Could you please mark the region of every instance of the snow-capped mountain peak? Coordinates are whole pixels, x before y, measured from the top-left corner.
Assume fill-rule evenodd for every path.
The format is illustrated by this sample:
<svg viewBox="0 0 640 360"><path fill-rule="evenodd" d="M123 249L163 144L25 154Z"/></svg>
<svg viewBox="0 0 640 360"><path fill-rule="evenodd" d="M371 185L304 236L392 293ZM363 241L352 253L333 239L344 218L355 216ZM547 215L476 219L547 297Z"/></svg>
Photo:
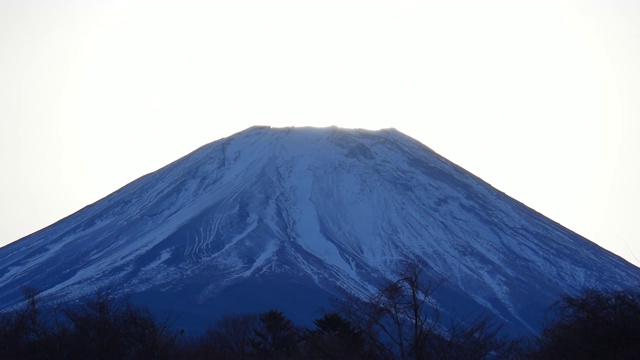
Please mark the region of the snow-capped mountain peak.
<svg viewBox="0 0 640 360"><path fill-rule="evenodd" d="M542 310L563 292L575 292L587 286L625 288L638 283L639 269L512 199L394 128L376 131L329 128L281 128L255 127L209 144L155 172L145 176L51 226L0 249L0 308L6 308L20 302L20 286L31 285L58 299L75 299L106 285L154 308L186 312L185 320L208 319L227 312L253 311L276 306L302 319L317 316L316 309L342 290L365 297L394 275L401 263L412 260L425 264L425 273L434 280L445 279L440 306L446 311L486 311L505 322L514 333L537 331Z"/></svg>

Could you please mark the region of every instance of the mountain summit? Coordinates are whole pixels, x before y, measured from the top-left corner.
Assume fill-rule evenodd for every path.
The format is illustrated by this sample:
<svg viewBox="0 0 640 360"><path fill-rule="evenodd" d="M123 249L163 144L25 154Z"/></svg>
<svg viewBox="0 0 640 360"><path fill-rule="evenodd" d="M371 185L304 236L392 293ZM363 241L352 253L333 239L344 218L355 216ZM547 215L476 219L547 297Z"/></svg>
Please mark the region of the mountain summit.
<svg viewBox="0 0 640 360"><path fill-rule="evenodd" d="M625 289L639 283L640 269L519 203L409 137L393 129L375 131L328 128L282 128L254 127L207 145L157 171L140 178L99 201L38 232L0 248L0 311L21 302L21 286L32 286L62 302L93 294L105 286L153 309L180 313L180 321L202 327L221 314L279 309L302 322L317 317L319 306L328 306L330 298L344 292L364 297L379 288L408 260L425 264L424 274L434 281L445 279L436 300L443 311L453 313L484 312L505 323L512 333L524 334L538 331L544 309L563 293L574 293L586 287Z"/></svg>

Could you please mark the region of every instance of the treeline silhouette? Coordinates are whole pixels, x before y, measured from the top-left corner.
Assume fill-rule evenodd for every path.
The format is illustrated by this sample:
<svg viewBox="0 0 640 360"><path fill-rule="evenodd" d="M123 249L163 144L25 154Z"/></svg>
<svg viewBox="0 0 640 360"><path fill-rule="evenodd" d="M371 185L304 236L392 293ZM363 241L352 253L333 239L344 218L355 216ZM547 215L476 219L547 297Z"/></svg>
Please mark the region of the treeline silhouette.
<svg viewBox="0 0 640 360"><path fill-rule="evenodd" d="M432 300L438 284L422 281L420 267L411 265L399 273L397 279L366 300L347 295L336 303L335 310L316 319L311 327L297 326L280 311L272 310L259 314L236 314L217 319L203 334L194 336L172 328L169 321L158 321L146 308L132 305L126 298L112 296L108 291L98 291L94 296L76 304L42 304L34 289L24 289L25 302L13 311L0 314L0 359L228 359L239 360L270 359L365 359L369 360L478 359L638 359L640 355L640 296L638 292L588 290L576 296L564 296L550 308L547 325L536 339L511 339L501 334L499 326L486 317L458 319L444 324Z"/></svg>

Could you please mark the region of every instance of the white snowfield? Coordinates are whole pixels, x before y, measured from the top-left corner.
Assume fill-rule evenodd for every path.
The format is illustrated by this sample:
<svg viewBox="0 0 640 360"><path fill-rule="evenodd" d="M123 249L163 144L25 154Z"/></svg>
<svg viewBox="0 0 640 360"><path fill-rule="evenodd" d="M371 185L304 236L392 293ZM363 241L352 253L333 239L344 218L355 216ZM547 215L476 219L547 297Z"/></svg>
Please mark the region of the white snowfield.
<svg viewBox="0 0 640 360"><path fill-rule="evenodd" d="M444 279L443 294L438 300L443 312L485 311L506 322L516 332L537 331L542 310L564 292L575 292L585 287L627 288L639 284L639 269L512 199L395 129L372 131L331 128L281 128L253 127L233 136L208 144L171 164L132 183L51 226L0 249L0 309L7 309L21 301L21 286L32 286L59 300L73 300L106 286L122 293L170 293L184 301L202 305L228 294L225 290L253 279L264 283L276 278L334 294L344 291L365 297L393 277L404 262L417 261L425 265L424 274L434 281ZM283 308L288 301L286 293L281 295Z"/></svg>

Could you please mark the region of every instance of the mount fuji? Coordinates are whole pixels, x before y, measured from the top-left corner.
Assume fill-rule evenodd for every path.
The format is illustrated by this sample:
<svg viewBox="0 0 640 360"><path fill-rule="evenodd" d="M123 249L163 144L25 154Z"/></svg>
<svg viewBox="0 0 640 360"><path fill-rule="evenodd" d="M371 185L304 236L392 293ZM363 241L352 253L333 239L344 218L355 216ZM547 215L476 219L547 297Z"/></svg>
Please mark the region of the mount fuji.
<svg viewBox="0 0 640 360"><path fill-rule="evenodd" d="M178 314L178 325L201 329L223 314L278 309L302 323L318 317L319 309L344 292L361 297L369 296L395 275L404 262L416 261L424 265L423 274L433 281L444 280L435 299L444 313L485 313L502 323L513 334L532 334L540 330L544 309L564 293L575 293L586 287L625 289L639 285L640 275L638 268L513 199L409 137L393 129L375 131L328 128L286 128L252 127L235 135L210 143L161 169L136 180L99 201L31 235L0 248L0 310L8 310L23 300L21 290L26 285L40 290L42 295L67 303L106 287L156 311Z"/></svg>

